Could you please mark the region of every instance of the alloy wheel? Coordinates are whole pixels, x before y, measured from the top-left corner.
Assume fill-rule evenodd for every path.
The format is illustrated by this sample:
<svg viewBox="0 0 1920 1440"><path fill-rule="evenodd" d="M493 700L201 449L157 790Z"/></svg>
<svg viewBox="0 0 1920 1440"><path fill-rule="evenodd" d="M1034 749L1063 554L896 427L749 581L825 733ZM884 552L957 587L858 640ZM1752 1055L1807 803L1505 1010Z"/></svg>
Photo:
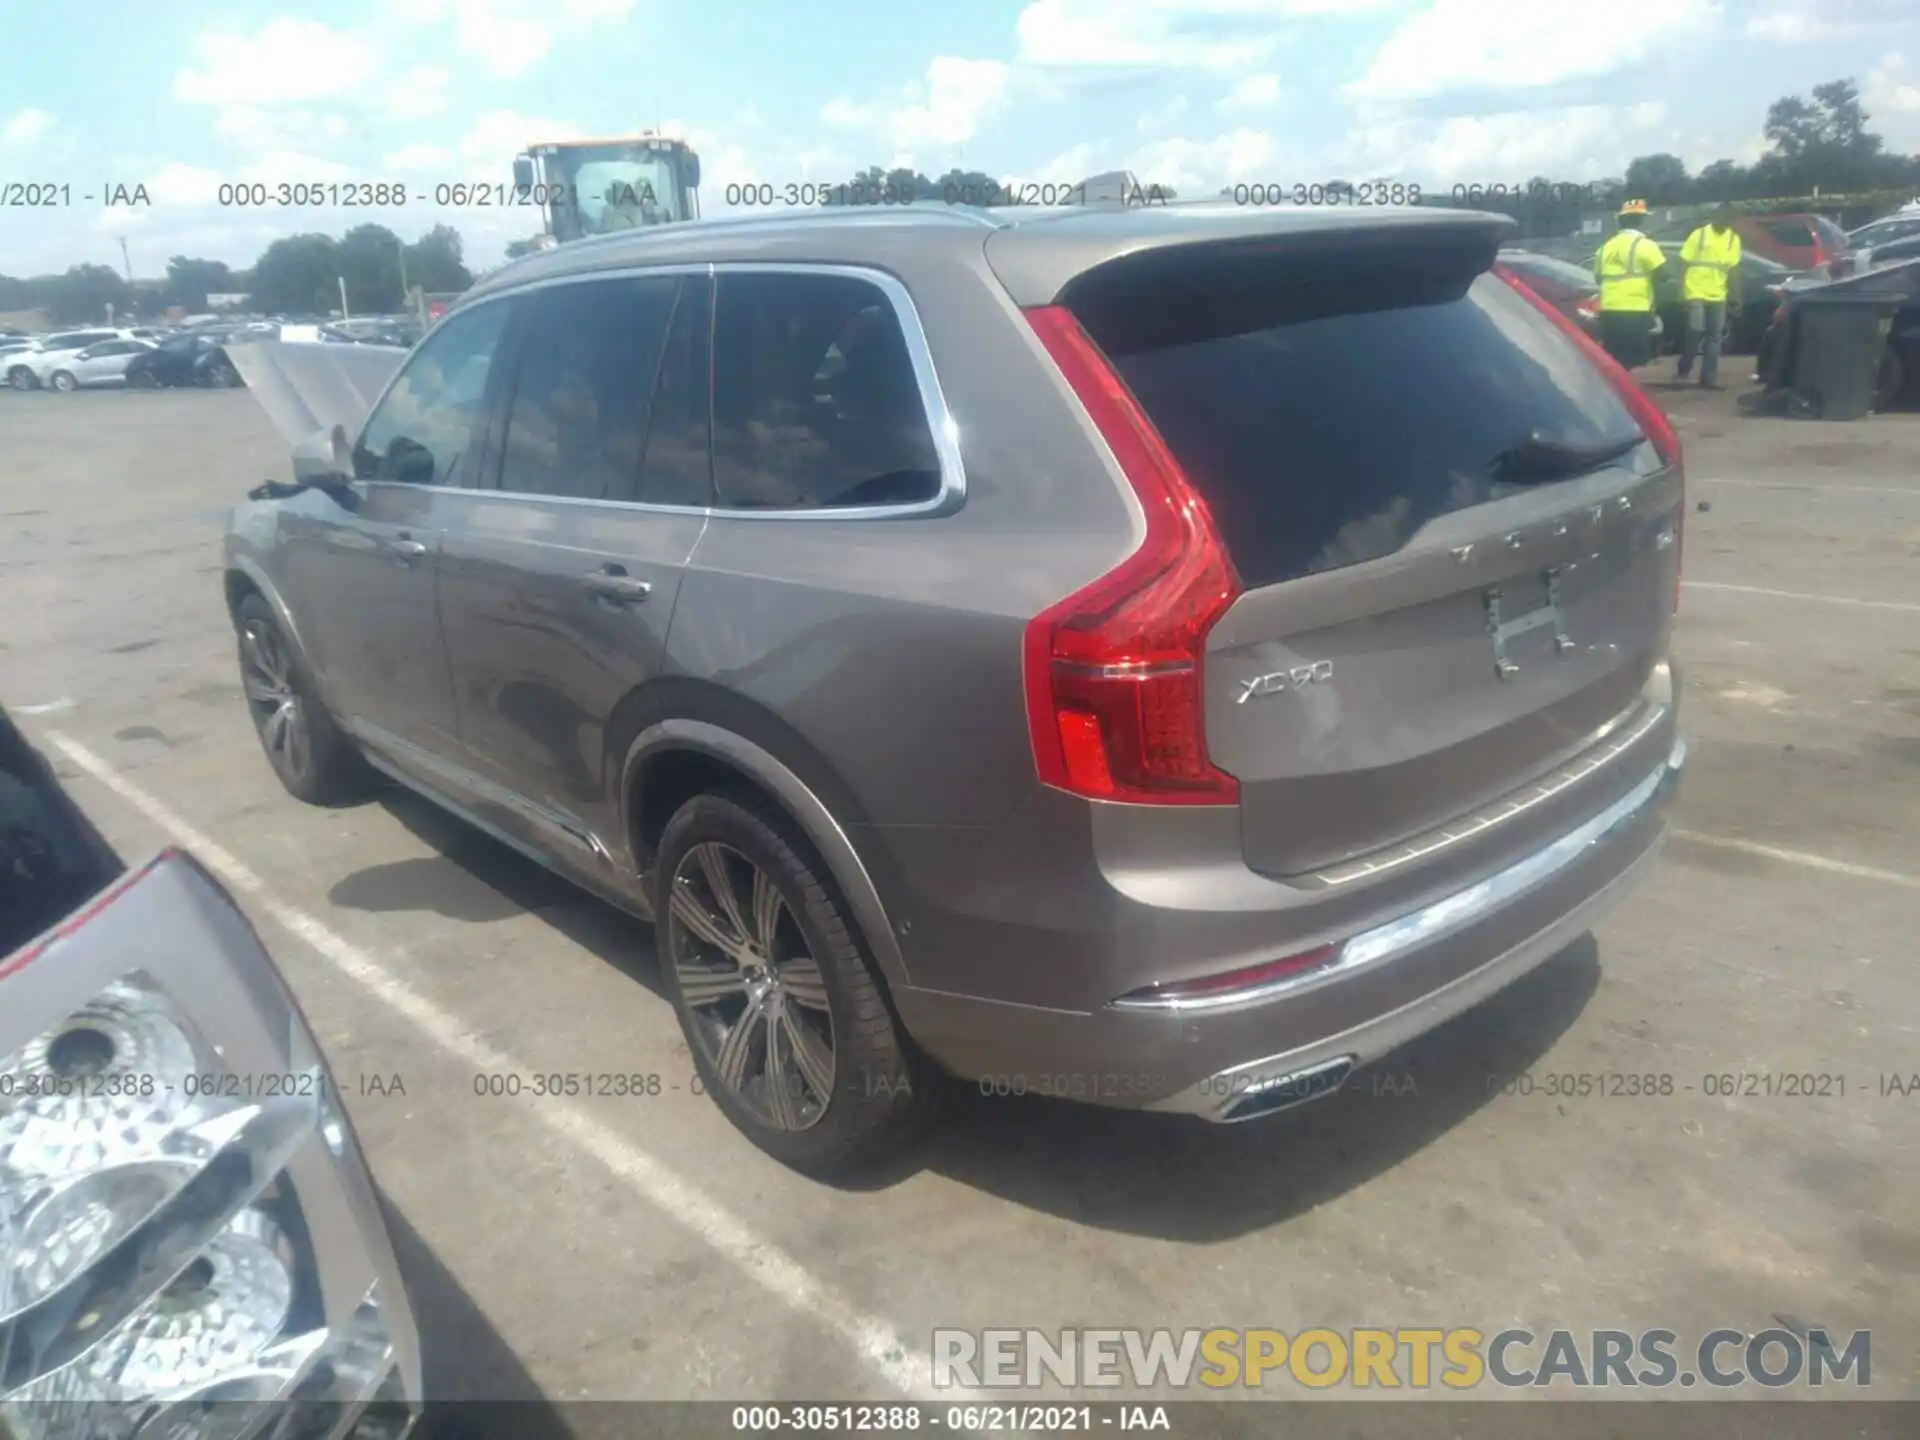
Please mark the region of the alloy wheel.
<svg viewBox="0 0 1920 1440"><path fill-rule="evenodd" d="M722 1084L763 1123L783 1131L807 1130L823 1117L832 1099L836 1066L833 1026L824 978L795 915L770 876L739 851L716 840L693 845L676 865L669 891L670 964L705 1055Z"/></svg>
<svg viewBox="0 0 1920 1440"><path fill-rule="evenodd" d="M294 685L289 658L277 634L260 621L249 621L242 631L243 683L255 724L271 761L294 778L304 776L311 764L311 735L306 712Z"/></svg>

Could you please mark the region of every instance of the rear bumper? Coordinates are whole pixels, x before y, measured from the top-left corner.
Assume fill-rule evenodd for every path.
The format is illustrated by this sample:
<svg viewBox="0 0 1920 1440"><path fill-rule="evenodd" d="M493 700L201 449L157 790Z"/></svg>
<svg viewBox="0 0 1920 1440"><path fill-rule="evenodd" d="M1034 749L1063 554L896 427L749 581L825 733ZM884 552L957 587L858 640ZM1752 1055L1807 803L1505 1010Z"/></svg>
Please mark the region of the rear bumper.
<svg viewBox="0 0 1920 1440"><path fill-rule="evenodd" d="M1090 1012L1001 1002L912 988L895 991L902 1018L919 1043L948 1069L994 1094L1039 1094L1122 1107L1187 1113L1218 1122L1252 1118L1335 1089L1351 1069L1375 1060L1487 998L1577 939L1643 875L1665 838L1663 811L1684 767L1686 747L1676 736L1666 757L1596 815L1475 883L1351 935L1334 965L1278 993L1269 990L1201 1010L1142 1010L1108 1004Z"/></svg>

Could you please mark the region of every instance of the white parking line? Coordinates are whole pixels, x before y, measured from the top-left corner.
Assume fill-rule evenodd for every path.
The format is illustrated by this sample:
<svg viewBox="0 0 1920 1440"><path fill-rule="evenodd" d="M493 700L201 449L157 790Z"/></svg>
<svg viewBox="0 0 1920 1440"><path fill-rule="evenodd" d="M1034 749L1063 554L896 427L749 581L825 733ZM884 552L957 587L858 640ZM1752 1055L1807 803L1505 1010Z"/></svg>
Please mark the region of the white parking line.
<svg viewBox="0 0 1920 1440"><path fill-rule="evenodd" d="M1920 613L1920 603L1883 601L1713 582L1683 580L1683 588L1758 595L1786 599L1843 605L1864 608L1871 608Z"/></svg>
<svg viewBox="0 0 1920 1440"><path fill-rule="evenodd" d="M1674 838L1709 847L1740 852L1813 869L1920 890L1920 877L1850 863L1811 853L1777 847L1731 837L1723 837L1674 827L1671 833Z"/></svg>
<svg viewBox="0 0 1920 1440"><path fill-rule="evenodd" d="M888 1385L914 1399L943 1402L964 1398L954 1391L932 1391L930 1356L905 1344L887 1321L867 1313L678 1174L578 1108L545 1099L528 1107L543 1123L595 1157L632 1190L724 1256L784 1304L831 1327ZM262 879L230 853L78 741L52 731L47 739L67 758L129 804L239 891L250 897L264 914L306 943L371 996L402 1016L443 1051L479 1071L525 1072L531 1068L472 1033L458 1019L415 991L372 957L309 914L278 899Z"/></svg>

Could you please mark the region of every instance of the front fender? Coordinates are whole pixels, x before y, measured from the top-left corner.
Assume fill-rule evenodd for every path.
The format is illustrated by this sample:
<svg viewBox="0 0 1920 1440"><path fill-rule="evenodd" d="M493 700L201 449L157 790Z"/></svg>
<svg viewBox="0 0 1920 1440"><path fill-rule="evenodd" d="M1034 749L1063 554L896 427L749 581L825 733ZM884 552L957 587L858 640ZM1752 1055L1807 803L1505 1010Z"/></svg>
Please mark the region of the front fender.
<svg viewBox="0 0 1920 1440"><path fill-rule="evenodd" d="M319 690L322 702L332 707L332 699L323 666L316 664L299 624L281 592L242 536L245 527L256 522L265 525L271 535L271 515L251 516L244 513L253 507L243 505L235 513L235 529L226 536L224 582L230 614L236 603L236 580L260 594L272 609L283 634L293 647L297 660Z"/></svg>

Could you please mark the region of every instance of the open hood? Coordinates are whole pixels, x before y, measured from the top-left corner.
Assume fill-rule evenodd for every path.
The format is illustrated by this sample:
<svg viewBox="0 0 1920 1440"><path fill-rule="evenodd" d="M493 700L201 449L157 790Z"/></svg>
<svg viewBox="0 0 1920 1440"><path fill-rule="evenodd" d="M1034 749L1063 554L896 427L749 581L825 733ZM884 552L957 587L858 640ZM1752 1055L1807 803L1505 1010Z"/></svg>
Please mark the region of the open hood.
<svg viewBox="0 0 1920 1440"><path fill-rule="evenodd" d="M228 344L227 357L288 444L297 445L316 432L343 426L349 438L356 437L372 406L410 352L405 348L302 340Z"/></svg>

